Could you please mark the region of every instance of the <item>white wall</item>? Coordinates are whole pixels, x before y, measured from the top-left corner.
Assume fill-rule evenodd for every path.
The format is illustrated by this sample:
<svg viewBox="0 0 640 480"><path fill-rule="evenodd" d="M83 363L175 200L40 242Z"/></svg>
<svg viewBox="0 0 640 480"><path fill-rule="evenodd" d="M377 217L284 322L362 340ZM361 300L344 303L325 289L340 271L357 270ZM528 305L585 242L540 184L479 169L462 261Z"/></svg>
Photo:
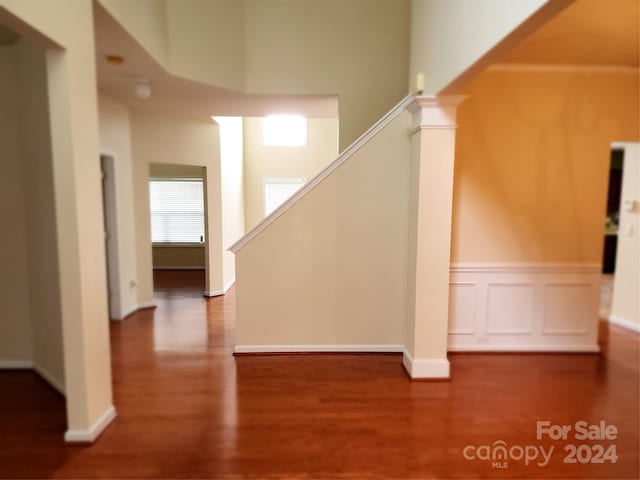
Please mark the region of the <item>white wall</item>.
<svg viewBox="0 0 640 480"><path fill-rule="evenodd" d="M115 318L120 319L130 312L136 309L138 304L137 292L136 249L135 226L133 203L133 191L130 114L127 108L114 100L104 95L99 95L99 111L100 145L101 153L113 155L114 159L116 178L116 216L118 227L117 233L118 255L118 270L119 276L117 280L120 302L120 312L112 312Z"/></svg>
<svg viewBox="0 0 640 480"><path fill-rule="evenodd" d="M244 234L245 230L244 172L243 123L242 117L216 117L215 121L219 124L220 134L220 156L221 166L222 238L224 251L223 256L223 283L225 291L235 280L235 258L233 254L226 250Z"/></svg>
<svg viewBox="0 0 640 480"><path fill-rule="evenodd" d="M168 35L167 8L164 0L99 0L100 3L154 58L166 67L168 63Z"/></svg>
<svg viewBox="0 0 640 480"><path fill-rule="evenodd" d="M169 69L178 75L241 92L244 88L244 8L243 1L237 0L166 0L166 8Z"/></svg>
<svg viewBox="0 0 640 480"><path fill-rule="evenodd" d="M406 95L408 80L410 4L408 0L245 0L245 89L249 93L292 94L337 94L339 98L340 116L340 150L344 150L387 111Z"/></svg>
<svg viewBox="0 0 640 480"><path fill-rule="evenodd" d="M290 347L295 349L327 346L331 349L360 345L369 348L376 345L398 350L404 341L404 321L406 314L406 266L408 221L410 141L409 136L411 116L405 111L368 143L241 249L236 253L237 285L237 343L240 350L254 348L269 350Z"/></svg>
<svg viewBox="0 0 640 480"><path fill-rule="evenodd" d="M236 148L220 163L217 142L217 126L213 123L199 123L174 117L153 115L136 111L130 112L127 108L102 94L99 99L101 146L102 150L116 154L118 201L121 206L118 222L118 230L121 253L120 258L120 286L123 302L123 315L138 307L153 303L152 267L188 266L196 267L201 265L201 253L192 249L187 253L188 259L181 263L186 257L174 251L169 252L156 248L158 263L154 266L150 237L150 222L148 182L150 176L181 176L184 169L194 165L198 175L203 175L202 166L207 168L211 194L211 225L214 241L225 245L210 253L217 257L212 273L218 286L212 291L220 291L235 278L233 256L225 249L244 233L242 175L242 143L241 118L239 132L232 129L226 137ZM137 280L137 287L131 287L131 280ZM216 235L223 235L224 239L216 241ZM214 205L218 201L223 207Z"/></svg>
<svg viewBox="0 0 640 480"><path fill-rule="evenodd" d="M57 232L51 142L48 115L48 94L45 52L26 41L20 41L16 47L19 84L21 141L24 185L24 204L26 209L29 288L33 334L34 366L59 389L64 388L65 382L61 304L58 294L60 288L57 249Z"/></svg>
<svg viewBox="0 0 640 480"><path fill-rule="evenodd" d="M19 105L16 66L16 52L13 46L0 47L0 167L2 171L0 178L0 216L3 220L3 233L0 237L0 263L2 270L0 277L0 303L3 307L0 316L0 365L10 366L14 362L29 362L33 360L29 290L27 238L27 221L23 197L25 188L22 173L22 162L20 138Z"/></svg>
<svg viewBox="0 0 640 480"><path fill-rule="evenodd" d="M344 149L391 107L406 94L408 81L410 0L169 0L99 0L111 15L171 74L245 93L297 95L338 95L340 100L340 148Z"/></svg>
<svg viewBox="0 0 640 480"><path fill-rule="evenodd" d="M411 28L410 91L416 91L415 80L419 72L425 75L425 94L436 95L456 80L460 83L478 72L471 68L483 58L483 65L476 66L482 69L490 59L484 57L498 47L508 35L513 34L507 41L512 45L569 3L564 0L481 0L411 0ZM535 13L538 13L522 31L514 32L521 24Z"/></svg>
<svg viewBox="0 0 640 480"><path fill-rule="evenodd" d="M640 188L640 143L624 143L625 150L623 162L623 176L616 262L611 320L640 331ZM625 201L634 201L632 211L625 207Z"/></svg>
<svg viewBox="0 0 640 480"><path fill-rule="evenodd" d="M305 178L308 182L327 165L336 158L338 151L338 118L307 118L307 144L302 147L281 147L265 146L263 140L263 117L246 117L244 121L244 131L245 165L244 177L245 183L245 224L247 232L264 218L263 197L263 178L268 177L290 177Z"/></svg>
<svg viewBox="0 0 640 480"><path fill-rule="evenodd" d="M0 21L37 41L39 45L47 47L46 60L47 67L49 119L51 132L58 260L60 287L54 294L59 295L63 319L64 361L68 427L67 438L91 440L97 431L114 417L112 398L103 225L101 213L100 172L98 160L98 139L95 56L92 11L93 5L90 0L25 1L19 0L0 0Z"/></svg>
<svg viewBox="0 0 640 480"><path fill-rule="evenodd" d="M2 187L0 191L2 208L7 230L1 241L0 258L3 268L1 295L5 311L0 320L0 366L5 362L22 362L23 366L33 365L50 383L60 390L64 390L64 363L62 341L62 324L59 297L57 247L51 153L49 132L47 83L45 53L21 38L15 46L0 48L0 88L1 94L0 129L3 164Z"/></svg>
<svg viewBox="0 0 640 480"><path fill-rule="evenodd" d="M205 211L206 247L205 256L207 268L206 288L207 292L223 290L223 253L222 238L220 152L218 126L212 121L205 123L174 117L154 114L133 110L131 114L132 136L134 201L136 236L136 253L138 280L138 304L144 304L153 302L152 256L149 196L149 180L150 164L178 164L205 167L205 184L206 198Z"/></svg>

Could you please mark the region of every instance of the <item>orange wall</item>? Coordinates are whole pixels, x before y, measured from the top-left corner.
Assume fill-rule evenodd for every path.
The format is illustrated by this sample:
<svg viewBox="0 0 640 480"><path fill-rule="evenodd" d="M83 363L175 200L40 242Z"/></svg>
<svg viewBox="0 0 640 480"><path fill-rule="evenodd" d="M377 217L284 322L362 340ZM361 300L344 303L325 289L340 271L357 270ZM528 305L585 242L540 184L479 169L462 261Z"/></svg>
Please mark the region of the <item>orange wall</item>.
<svg viewBox="0 0 640 480"><path fill-rule="evenodd" d="M459 109L456 155L452 244L452 263L484 263L601 262L608 177L610 145L612 141L637 141L639 137L639 85L637 72L497 70L482 73L467 86L466 93L470 96Z"/></svg>

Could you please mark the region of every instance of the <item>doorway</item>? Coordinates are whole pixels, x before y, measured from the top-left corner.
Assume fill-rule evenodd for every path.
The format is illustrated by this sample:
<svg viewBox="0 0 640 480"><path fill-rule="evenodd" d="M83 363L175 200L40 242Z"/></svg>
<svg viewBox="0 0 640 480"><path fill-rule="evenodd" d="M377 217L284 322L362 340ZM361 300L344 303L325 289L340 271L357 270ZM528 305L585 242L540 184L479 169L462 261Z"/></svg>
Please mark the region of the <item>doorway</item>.
<svg viewBox="0 0 640 480"><path fill-rule="evenodd" d="M199 166L172 164L159 164L151 163L149 171L149 182L153 273L155 294L162 296L178 293L182 296L188 292L201 296L205 289L206 261L206 247L207 243L205 214L206 208L205 168Z"/></svg>
<svg viewBox="0 0 640 480"><path fill-rule="evenodd" d="M640 143L614 143L612 147L609 203L613 204L607 208L606 233L615 237L614 259L607 258L607 246L605 242L603 269L604 277L602 291L601 314L612 323L636 331L640 331L640 271L640 147Z"/></svg>
<svg viewBox="0 0 640 480"><path fill-rule="evenodd" d="M122 314L120 292L118 252L118 228L117 215L115 158L111 155L103 154L100 157L102 181L103 213L107 279L109 319L122 319Z"/></svg>
<svg viewBox="0 0 640 480"><path fill-rule="evenodd" d="M602 274L600 312L600 317L608 319L611 312L611 305L612 301L618 239L619 217L622 181L624 149L612 146L610 154L608 181L608 187L602 262Z"/></svg>

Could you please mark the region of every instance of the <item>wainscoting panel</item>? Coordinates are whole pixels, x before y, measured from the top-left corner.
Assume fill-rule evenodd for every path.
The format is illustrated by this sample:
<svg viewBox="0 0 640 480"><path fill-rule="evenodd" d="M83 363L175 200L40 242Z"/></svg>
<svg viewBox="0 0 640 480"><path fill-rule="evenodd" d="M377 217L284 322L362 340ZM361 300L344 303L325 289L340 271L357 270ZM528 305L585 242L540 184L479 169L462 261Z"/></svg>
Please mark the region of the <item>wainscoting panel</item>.
<svg viewBox="0 0 640 480"><path fill-rule="evenodd" d="M475 333L475 314L477 298L477 286L474 284L452 284L450 287L449 312L449 334L455 334L466 335Z"/></svg>
<svg viewBox="0 0 640 480"><path fill-rule="evenodd" d="M597 342L600 278L600 265L534 264L530 265L516 264L459 264L451 266L449 325L449 351L546 351L595 352L599 350Z"/></svg>
<svg viewBox="0 0 640 480"><path fill-rule="evenodd" d="M487 283L487 292L486 334L494 335L517 334L531 335L532 331L533 293L534 286L530 283Z"/></svg>

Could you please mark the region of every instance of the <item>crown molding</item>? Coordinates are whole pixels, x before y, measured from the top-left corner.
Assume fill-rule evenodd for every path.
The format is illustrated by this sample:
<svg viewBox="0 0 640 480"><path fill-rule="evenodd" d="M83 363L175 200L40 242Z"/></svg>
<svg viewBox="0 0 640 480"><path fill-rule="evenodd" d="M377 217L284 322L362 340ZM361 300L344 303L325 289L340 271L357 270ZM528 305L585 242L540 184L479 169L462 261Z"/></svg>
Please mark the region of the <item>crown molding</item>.
<svg viewBox="0 0 640 480"><path fill-rule="evenodd" d="M440 96L417 96L409 105L407 109L413 116L411 135L423 129L452 129L457 127L456 118L457 107L468 97L465 95L442 95Z"/></svg>
<svg viewBox="0 0 640 480"><path fill-rule="evenodd" d="M640 73L640 68L636 66L610 65L591 65L569 64L529 64L507 63L498 63L488 66L487 71L501 72L540 73L588 73L611 74L629 74L636 75Z"/></svg>

